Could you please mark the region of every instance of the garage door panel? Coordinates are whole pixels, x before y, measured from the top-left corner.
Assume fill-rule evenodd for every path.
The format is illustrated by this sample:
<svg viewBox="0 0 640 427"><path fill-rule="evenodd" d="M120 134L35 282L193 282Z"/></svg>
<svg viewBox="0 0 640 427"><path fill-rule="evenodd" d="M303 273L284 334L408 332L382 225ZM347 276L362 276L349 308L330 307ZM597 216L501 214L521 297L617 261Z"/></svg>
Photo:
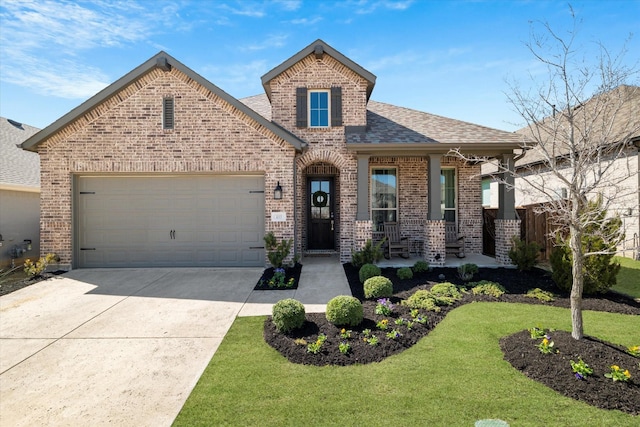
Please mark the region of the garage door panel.
<svg viewBox="0 0 640 427"><path fill-rule="evenodd" d="M76 221L78 245L87 248L96 247L96 251L76 251L79 267L205 266L264 266L264 249L250 249L264 246L264 178L260 176L195 176L184 175L157 177L78 177L76 201L78 209Z"/></svg>

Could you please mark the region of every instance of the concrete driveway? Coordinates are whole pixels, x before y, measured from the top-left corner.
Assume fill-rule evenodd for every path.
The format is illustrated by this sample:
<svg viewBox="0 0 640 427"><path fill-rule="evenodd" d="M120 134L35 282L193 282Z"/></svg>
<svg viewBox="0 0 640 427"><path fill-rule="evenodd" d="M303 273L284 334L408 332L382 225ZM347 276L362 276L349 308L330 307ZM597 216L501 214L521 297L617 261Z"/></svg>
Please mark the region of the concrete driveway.
<svg viewBox="0 0 640 427"><path fill-rule="evenodd" d="M0 298L0 426L66 425L100 425L155 426L171 424L234 320L249 297L263 269L96 269L74 271L47 281L36 284Z"/></svg>

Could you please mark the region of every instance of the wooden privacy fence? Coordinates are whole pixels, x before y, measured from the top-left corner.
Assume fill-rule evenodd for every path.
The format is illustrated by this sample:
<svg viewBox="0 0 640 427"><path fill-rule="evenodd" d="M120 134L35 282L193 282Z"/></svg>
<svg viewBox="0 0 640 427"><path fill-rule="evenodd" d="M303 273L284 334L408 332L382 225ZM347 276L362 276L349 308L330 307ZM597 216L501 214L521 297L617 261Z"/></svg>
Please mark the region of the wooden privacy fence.
<svg viewBox="0 0 640 427"><path fill-rule="evenodd" d="M516 209L517 215L521 221L520 238L528 243L532 242L536 242L541 248L540 260L548 260L554 245L553 239L548 235L553 228L550 212L535 213L540 208L541 204L535 204ZM495 221L498 212L498 208L483 208L483 253L487 255L495 256Z"/></svg>

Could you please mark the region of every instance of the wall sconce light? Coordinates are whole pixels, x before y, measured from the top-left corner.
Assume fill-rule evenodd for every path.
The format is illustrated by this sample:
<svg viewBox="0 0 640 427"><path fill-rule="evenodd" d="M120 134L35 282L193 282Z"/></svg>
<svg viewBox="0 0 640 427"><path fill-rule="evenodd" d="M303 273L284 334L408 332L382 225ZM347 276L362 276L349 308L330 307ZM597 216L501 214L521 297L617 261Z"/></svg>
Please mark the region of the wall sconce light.
<svg viewBox="0 0 640 427"><path fill-rule="evenodd" d="M24 242L25 247L26 245L26 250L29 251L33 250L32 249L32 240L28 239L25 239Z"/></svg>
<svg viewBox="0 0 640 427"><path fill-rule="evenodd" d="M282 199L282 195L283 191L281 186L280 185L279 180L274 190L274 200L278 200Z"/></svg>

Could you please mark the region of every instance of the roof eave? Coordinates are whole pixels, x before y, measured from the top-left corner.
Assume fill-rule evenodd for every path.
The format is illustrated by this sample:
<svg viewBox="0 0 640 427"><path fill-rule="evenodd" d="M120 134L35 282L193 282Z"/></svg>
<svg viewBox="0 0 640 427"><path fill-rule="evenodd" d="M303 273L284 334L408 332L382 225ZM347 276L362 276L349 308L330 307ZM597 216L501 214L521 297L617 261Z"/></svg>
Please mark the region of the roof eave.
<svg viewBox="0 0 640 427"><path fill-rule="evenodd" d="M36 152L39 144L84 114L108 99L133 82L156 68L169 71L170 67L174 67L236 108L293 146L297 152L301 151L305 143L294 135L264 118L259 114L183 64L163 51L161 51L145 62L57 120L50 125L26 140L20 145L24 149Z"/></svg>
<svg viewBox="0 0 640 427"><path fill-rule="evenodd" d="M416 156L434 154L448 154L455 150L462 152L484 157L492 157L498 155L511 153L522 147L517 143L511 143L498 142L494 143L463 143L459 144L447 143L347 143L346 146L348 150L358 154L363 154L393 156Z"/></svg>

